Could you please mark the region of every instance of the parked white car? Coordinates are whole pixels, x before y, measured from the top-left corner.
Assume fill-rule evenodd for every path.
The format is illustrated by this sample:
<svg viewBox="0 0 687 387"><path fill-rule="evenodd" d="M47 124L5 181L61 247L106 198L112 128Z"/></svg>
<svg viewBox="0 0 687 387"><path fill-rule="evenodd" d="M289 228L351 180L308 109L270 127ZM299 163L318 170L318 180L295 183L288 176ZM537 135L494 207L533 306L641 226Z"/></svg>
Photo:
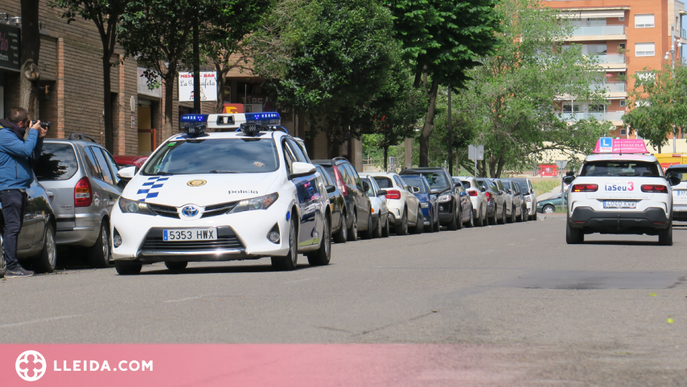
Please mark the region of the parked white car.
<svg viewBox="0 0 687 387"><path fill-rule="evenodd" d="M674 176L680 179L680 183L672 187L673 209L673 221L687 221L687 165L682 165L673 165L667 168L665 173L666 177L670 177Z"/></svg>
<svg viewBox="0 0 687 387"><path fill-rule="evenodd" d="M458 180L462 183L466 190L466 191L470 198L473 208L473 214L475 226L486 226L488 223L487 219L488 205L488 200L483 191L479 187L481 186L476 181L474 177L466 176L453 176L454 183Z"/></svg>
<svg viewBox="0 0 687 387"><path fill-rule="evenodd" d="M414 233L421 233L424 228L424 219L422 213L420 200L411 192L410 188L397 173L391 172L366 172L359 175L362 176L368 176L374 178L381 190L386 190L386 198L389 211L389 222L394 225L396 235L407 235L410 227Z"/></svg>
<svg viewBox="0 0 687 387"><path fill-rule="evenodd" d="M376 238L389 236L390 229L389 216L389 210L386 201L386 190L380 189L375 179L367 176L361 176L361 180L371 203L371 213L373 225L371 237Z"/></svg>

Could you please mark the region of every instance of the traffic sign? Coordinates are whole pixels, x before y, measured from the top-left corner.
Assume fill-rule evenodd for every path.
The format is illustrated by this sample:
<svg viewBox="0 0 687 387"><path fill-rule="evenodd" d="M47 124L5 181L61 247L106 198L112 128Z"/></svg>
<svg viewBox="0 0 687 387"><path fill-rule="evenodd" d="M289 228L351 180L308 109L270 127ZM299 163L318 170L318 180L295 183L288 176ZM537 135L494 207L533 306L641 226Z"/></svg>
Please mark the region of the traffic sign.
<svg viewBox="0 0 687 387"><path fill-rule="evenodd" d="M469 159L477 161L478 160L484 160L484 145L469 145L468 149L469 153Z"/></svg>

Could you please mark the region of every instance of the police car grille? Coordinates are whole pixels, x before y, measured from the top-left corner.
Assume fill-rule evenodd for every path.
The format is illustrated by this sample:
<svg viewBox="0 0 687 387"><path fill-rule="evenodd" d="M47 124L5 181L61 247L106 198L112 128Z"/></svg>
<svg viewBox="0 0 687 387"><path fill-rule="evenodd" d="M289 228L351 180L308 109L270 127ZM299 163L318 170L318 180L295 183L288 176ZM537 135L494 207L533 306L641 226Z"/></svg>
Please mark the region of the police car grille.
<svg viewBox="0 0 687 387"><path fill-rule="evenodd" d="M231 227L224 226L217 229L218 240L197 241L164 242L162 236L163 232L162 229L151 229L148 234L141 248L143 250L167 250L188 251L214 249L242 249L245 247L238 238Z"/></svg>
<svg viewBox="0 0 687 387"><path fill-rule="evenodd" d="M222 215L232 210L239 202L231 202L229 203L224 203L206 207L203 213L202 218L210 217L215 216Z"/></svg>
<svg viewBox="0 0 687 387"><path fill-rule="evenodd" d="M156 213L158 215L166 217L174 218L178 219L179 217L176 207L170 206L166 206L154 204L148 204L149 209Z"/></svg>

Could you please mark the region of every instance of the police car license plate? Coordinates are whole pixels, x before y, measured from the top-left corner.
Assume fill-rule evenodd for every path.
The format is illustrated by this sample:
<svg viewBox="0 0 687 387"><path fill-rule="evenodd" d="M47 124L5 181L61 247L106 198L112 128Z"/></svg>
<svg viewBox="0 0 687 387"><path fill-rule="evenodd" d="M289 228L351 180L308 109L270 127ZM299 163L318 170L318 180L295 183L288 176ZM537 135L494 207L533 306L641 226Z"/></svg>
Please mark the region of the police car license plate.
<svg viewBox="0 0 687 387"><path fill-rule="evenodd" d="M631 209L635 209L636 207L636 202L634 201L625 201L608 200L604 201L604 208L612 208Z"/></svg>
<svg viewBox="0 0 687 387"><path fill-rule="evenodd" d="M163 241L167 242L188 241L192 241L217 240L217 228L193 228L191 229L163 229Z"/></svg>

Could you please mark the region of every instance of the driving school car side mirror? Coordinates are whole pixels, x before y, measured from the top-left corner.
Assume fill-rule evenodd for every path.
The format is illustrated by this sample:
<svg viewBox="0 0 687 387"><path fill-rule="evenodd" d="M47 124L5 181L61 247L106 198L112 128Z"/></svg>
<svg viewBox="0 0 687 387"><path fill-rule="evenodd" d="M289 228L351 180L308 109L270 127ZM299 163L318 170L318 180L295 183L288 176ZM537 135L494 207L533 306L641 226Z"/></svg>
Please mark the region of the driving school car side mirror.
<svg viewBox="0 0 687 387"><path fill-rule="evenodd" d="M575 176L566 176L562 179L565 184L569 184L573 182L575 178Z"/></svg>
<svg viewBox="0 0 687 387"><path fill-rule="evenodd" d="M668 181L669 181L671 186L673 186L677 185L681 183L681 179L677 176L673 176L675 175L667 177Z"/></svg>
<svg viewBox="0 0 687 387"><path fill-rule="evenodd" d="M136 173L137 167L133 166L129 166L131 167L126 167L122 169L121 169L117 172L117 176L122 179L132 179Z"/></svg>
<svg viewBox="0 0 687 387"><path fill-rule="evenodd" d="M316 173L316 169L314 165L309 163L301 162L293 162L292 165L290 178L301 177L309 175Z"/></svg>

